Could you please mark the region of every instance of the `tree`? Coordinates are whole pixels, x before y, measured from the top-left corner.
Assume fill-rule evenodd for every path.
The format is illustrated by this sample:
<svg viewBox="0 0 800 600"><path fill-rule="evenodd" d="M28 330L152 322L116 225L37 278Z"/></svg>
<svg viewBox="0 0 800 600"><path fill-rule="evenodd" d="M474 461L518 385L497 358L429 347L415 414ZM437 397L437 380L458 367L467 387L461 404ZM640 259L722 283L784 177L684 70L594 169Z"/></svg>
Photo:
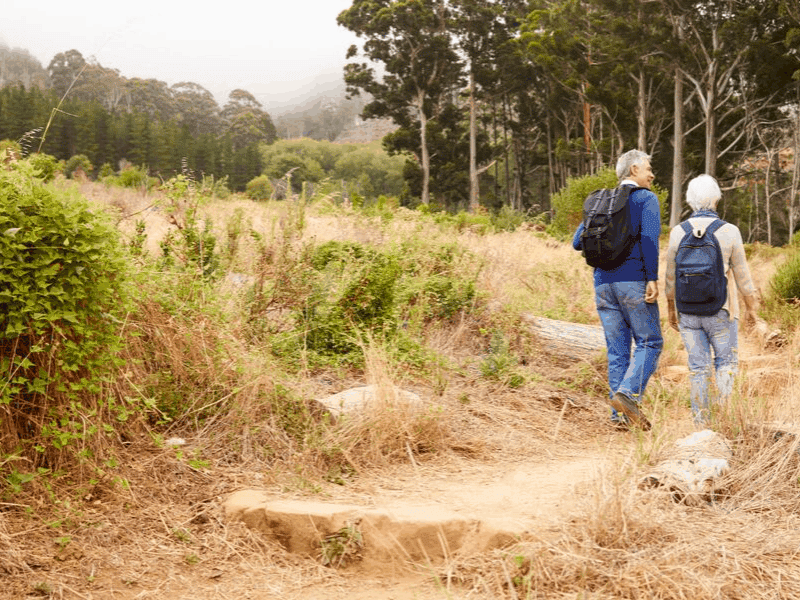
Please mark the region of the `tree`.
<svg viewBox="0 0 800 600"><path fill-rule="evenodd" d="M126 112L139 111L149 116L153 119L167 120L173 117L175 112L171 91L167 83L156 79L147 79L133 78L128 80L126 88L126 95L124 99L124 105Z"/></svg>
<svg viewBox="0 0 800 600"><path fill-rule="evenodd" d="M260 102L251 94L245 90L235 89L229 95L229 99L221 112L221 116L227 127L227 131L231 138L235 150L260 142L271 144L277 138L277 131L268 113L264 111Z"/></svg>
<svg viewBox="0 0 800 600"><path fill-rule="evenodd" d="M86 67L86 62L82 54L77 50L73 49L66 52L56 54L47 67L48 74L50 79L52 88L59 98L63 98Z"/></svg>
<svg viewBox="0 0 800 600"><path fill-rule="evenodd" d="M219 114L219 108L212 94L200 85L193 82L181 82L172 85L170 89L173 95L173 100L177 119L181 125L187 129L192 135L197 136L204 133L218 133L222 125Z"/></svg>
<svg viewBox="0 0 800 600"><path fill-rule="evenodd" d="M381 77L366 63L348 63L345 67L345 77L348 93L357 95L363 91L371 95L372 100L365 105L362 114L365 118L390 117L402 128L409 129L415 121L419 126L418 160L422 173L421 201L425 204L430 203L430 157L428 145L428 125L450 101L452 91L462 84L462 62L454 50L449 29L449 10L444 0L354 0L353 5L338 15L338 23L366 39L362 49L366 58L373 62L381 63L383 72ZM345 56L350 60L359 53L357 46L352 45Z"/></svg>
<svg viewBox="0 0 800 600"><path fill-rule="evenodd" d="M26 50L9 48L0 44L0 90L4 87L17 84L21 85L26 89L33 87L44 89L48 83L48 76L41 63Z"/></svg>

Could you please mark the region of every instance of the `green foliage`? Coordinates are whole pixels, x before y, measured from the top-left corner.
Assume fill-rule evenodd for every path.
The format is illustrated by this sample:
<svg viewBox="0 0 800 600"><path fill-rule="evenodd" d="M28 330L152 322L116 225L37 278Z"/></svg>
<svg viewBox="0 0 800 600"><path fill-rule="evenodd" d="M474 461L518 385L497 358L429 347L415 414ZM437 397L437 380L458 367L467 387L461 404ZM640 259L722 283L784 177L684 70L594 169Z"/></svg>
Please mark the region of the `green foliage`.
<svg viewBox="0 0 800 600"><path fill-rule="evenodd" d="M22 155L21 145L17 142L8 139L0 140L0 156L2 156L4 161L12 159L19 159Z"/></svg>
<svg viewBox="0 0 800 600"><path fill-rule="evenodd" d="M230 197L231 192L228 186L228 175L216 179L213 174L203 174L200 181L197 183L198 193L202 196L209 198L225 199Z"/></svg>
<svg viewBox="0 0 800 600"><path fill-rule="evenodd" d="M87 176L89 176L94 168L91 162L87 156L82 154L78 154L71 157L67 160L64 168L64 172L67 177L72 178L77 170L79 169Z"/></svg>
<svg viewBox="0 0 800 600"><path fill-rule="evenodd" d="M297 192L301 190L303 182L318 182L325 178L325 173L319 161L308 152L304 152L302 148L293 150L292 146L284 143L279 142L264 148L264 166L263 173L274 179L280 179L289 176L291 180L292 189ZM314 144L309 140L307 144Z"/></svg>
<svg viewBox="0 0 800 600"><path fill-rule="evenodd" d="M523 375L517 371L518 360L510 350L508 342L501 331L494 331L491 335L488 351L480 365L480 371L485 378L502 382L510 387L515 388L521 387L524 383L525 379Z"/></svg>
<svg viewBox="0 0 800 600"><path fill-rule="evenodd" d="M800 252L793 250L786 261L777 269L770 281L770 289L775 298L784 302L791 303L796 303L800 302Z"/></svg>
<svg viewBox="0 0 800 600"><path fill-rule="evenodd" d="M64 166L53 156L42 153L35 153L30 155L27 159L33 167L35 173L38 178L45 182L51 181L54 177L56 173L64 169Z"/></svg>
<svg viewBox="0 0 800 600"><path fill-rule="evenodd" d="M274 190L269 177L265 175L260 175L247 183L245 190L245 196L254 200L269 200L272 196Z"/></svg>
<svg viewBox="0 0 800 600"><path fill-rule="evenodd" d="M106 162L107 163L103 163L99 170L98 174L98 178L102 180L108 177L115 175L114 169L110 163Z"/></svg>
<svg viewBox="0 0 800 600"><path fill-rule="evenodd" d="M91 417L97 410L88 408L87 401L97 396L115 365L115 357L120 347L117 325L126 306L126 267L118 233L103 216L92 212L83 198L55 195L32 176L34 167L28 166L30 173L20 171L0 172L0 340L0 403L7 405L11 416L2 445L5 452L20 444L30 450L35 440L39 455L52 449L61 450L99 429ZM42 422L41 430L31 426L36 422Z"/></svg>
<svg viewBox="0 0 800 600"><path fill-rule="evenodd" d="M604 168L592 175L576 178L569 178L565 187L551 197L551 206L554 212L554 216L550 228L550 232L559 237L569 236L575 230L582 219L582 207L586 198L592 191L602 188L612 188L617 185L618 179L613 168Z"/></svg>
<svg viewBox="0 0 800 600"><path fill-rule="evenodd" d="M412 364L423 364L424 358L417 343L412 343L413 334L432 321L452 319L461 311L470 307L475 298L475 271L464 266L465 253L453 245L436 246L410 240L397 248L377 249L354 242L331 241L308 249L301 259L306 265L303 277L308 291L296 310L297 329L272 338L274 352L284 356L298 356L301 351L310 353L312 360L324 364L329 362L359 364L363 357L360 339L368 333L382 339L393 339L405 360Z"/></svg>
<svg viewBox="0 0 800 600"><path fill-rule="evenodd" d="M602 188L613 188L617 186L618 182L615 171L610 168L604 168L591 175L575 178L569 178L565 187L551 197L551 205L555 214L547 232L557 237L563 239L571 236L582 220L582 209L585 199L592 191ZM668 191L654 183L652 190L659 199L662 223L669 222L666 215Z"/></svg>
<svg viewBox="0 0 800 600"><path fill-rule="evenodd" d="M200 199L193 181L185 175L177 175L164 183L161 188L167 198L166 209L170 215L171 220L177 227L177 233L171 230L160 243L162 254L160 264L164 267L176 267L188 270L195 270L205 279L212 278L219 266L219 257L215 250L217 242L211 220L207 218L201 223L197 215L198 204Z"/></svg>
<svg viewBox="0 0 800 600"><path fill-rule="evenodd" d="M307 139L297 140L281 140L262 149L265 167L263 173L273 179L282 179L291 171L292 188L299 192L304 182L319 184L325 188L325 180L336 182L338 190L344 189L351 195L370 200L382 195L399 195L403 189L403 170L406 159L400 156L389 156L379 143L345 145Z"/></svg>
<svg viewBox="0 0 800 600"><path fill-rule="evenodd" d="M114 182L121 187L137 189L148 189L151 187L150 183L150 179L147 172L147 168L143 166L139 167L129 166L120 171Z"/></svg>
<svg viewBox="0 0 800 600"><path fill-rule="evenodd" d="M328 535L321 541L320 556L321 563L325 566L337 568L341 567L361 559L361 551L363 548L363 537L356 524L349 523L337 531Z"/></svg>

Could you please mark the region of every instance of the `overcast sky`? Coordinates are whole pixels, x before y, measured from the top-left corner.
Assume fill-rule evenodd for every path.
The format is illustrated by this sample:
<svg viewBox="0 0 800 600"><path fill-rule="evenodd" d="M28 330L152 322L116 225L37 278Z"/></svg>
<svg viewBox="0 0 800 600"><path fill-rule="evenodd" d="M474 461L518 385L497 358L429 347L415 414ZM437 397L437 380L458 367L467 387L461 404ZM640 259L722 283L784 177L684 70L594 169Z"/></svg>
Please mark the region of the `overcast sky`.
<svg viewBox="0 0 800 600"><path fill-rule="evenodd" d="M293 94L313 86L315 79L340 80L347 48L358 41L355 35L336 23L337 14L351 6L351 0L204 0L190 2L179 0L80 0L76 2L61 0L0 0L0 41L13 48L25 48L46 67L57 53L76 48L86 58L94 56L101 65L118 70L123 77L155 78L171 84L186 80L198 83L213 93L221 105L230 91L239 88L251 92L266 106L285 102Z"/></svg>

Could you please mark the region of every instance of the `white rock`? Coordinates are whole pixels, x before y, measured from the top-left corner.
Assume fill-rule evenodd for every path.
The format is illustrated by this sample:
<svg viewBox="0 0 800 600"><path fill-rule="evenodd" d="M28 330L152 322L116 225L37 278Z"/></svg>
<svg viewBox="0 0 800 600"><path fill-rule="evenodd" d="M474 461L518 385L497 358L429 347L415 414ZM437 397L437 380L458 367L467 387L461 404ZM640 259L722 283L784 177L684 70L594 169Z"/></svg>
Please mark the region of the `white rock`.
<svg viewBox="0 0 800 600"><path fill-rule="evenodd" d="M394 406L405 408L414 408L422 406L422 400L419 395L409 391L394 387L395 388L382 389L375 385L369 385L346 390L318 401L335 417L347 414L362 412L381 405Z"/></svg>

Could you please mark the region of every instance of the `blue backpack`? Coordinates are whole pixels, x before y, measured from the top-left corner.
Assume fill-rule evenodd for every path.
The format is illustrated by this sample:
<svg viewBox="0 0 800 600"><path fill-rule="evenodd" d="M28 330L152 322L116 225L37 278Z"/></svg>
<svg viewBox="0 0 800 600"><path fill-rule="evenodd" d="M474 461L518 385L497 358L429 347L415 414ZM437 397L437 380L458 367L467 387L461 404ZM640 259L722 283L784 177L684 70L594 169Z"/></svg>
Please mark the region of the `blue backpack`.
<svg viewBox="0 0 800 600"><path fill-rule="evenodd" d="M703 235L698 237L693 230L689 221L684 221L681 226L685 233L678 247L675 260L676 267L675 278L676 282L675 299L678 312L686 314L709 316L716 314L727 301L727 281L721 249L714 233L727 222L717 218L706 229Z"/></svg>

